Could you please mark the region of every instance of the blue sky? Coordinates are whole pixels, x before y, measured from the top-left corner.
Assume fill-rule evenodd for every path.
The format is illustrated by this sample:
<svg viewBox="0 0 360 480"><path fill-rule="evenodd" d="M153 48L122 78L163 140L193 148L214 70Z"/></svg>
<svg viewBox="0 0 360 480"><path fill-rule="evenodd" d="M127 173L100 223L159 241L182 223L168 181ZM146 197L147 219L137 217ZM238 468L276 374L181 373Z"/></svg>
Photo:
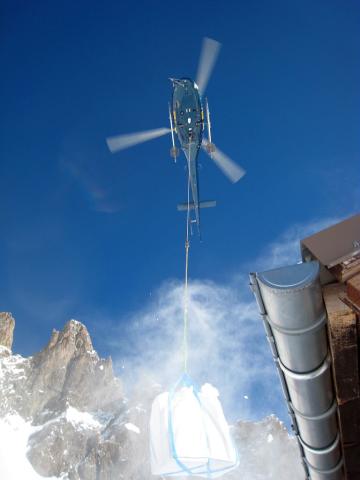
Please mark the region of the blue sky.
<svg viewBox="0 0 360 480"><path fill-rule="evenodd" d="M202 38L206 35L222 42L222 49L207 90L212 116L214 143L245 168L248 174L233 186L204 155L200 157L201 197L217 199L218 207L202 213L203 244L192 238L190 275L193 280L227 284L253 267L259 258L265 259L268 247L295 225L305 225L320 219L343 217L359 210L360 106L360 6L357 0L295 0L173 3L169 2L68 1L58 2L2 1L0 39L1 82L0 177L0 220L1 310L11 311L17 320L14 350L28 355L42 348L53 327L60 329L67 319L75 317L88 325L100 354L118 356L120 351L106 340L114 327L125 333L128 321L168 279L182 279L185 217L176 211L176 204L187 196L184 160L174 165L169 155L170 139L165 137L112 156L108 151L104 139L111 135L168 126L167 103L172 92L168 76L195 76ZM248 289L244 275L235 287L243 296Z"/></svg>

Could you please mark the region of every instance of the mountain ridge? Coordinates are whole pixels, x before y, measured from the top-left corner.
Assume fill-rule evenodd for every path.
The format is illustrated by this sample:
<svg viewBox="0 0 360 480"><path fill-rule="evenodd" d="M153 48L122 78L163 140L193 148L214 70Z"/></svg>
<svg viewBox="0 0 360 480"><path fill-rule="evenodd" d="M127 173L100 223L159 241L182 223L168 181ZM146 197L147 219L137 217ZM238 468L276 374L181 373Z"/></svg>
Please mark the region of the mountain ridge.
<svg viewBox="0 0 360 480"><path fill-rule="evenodd" d="M15 320L9 312L2 312L0 316L0 420L8 425L20 425L28 431L26 442L26 459L31 465L37 478L48 477L65 480L143 480L151 478L148 450L148 433L149 416L153 399L159 392L159 386L145 383L133 399L126 398L121 380L114 375L111 357L102 360L94 349L90 335L85 325L77 320L69 320L61 331L53 330L48 343L41 351L27 358L11 353ZM276 466L272 459L276 450L288 450L286 465L291 458L293 479L302 478L296 443L288 434L283 424L272 415L259 422L237 422L232 428L234 438L239 446L241 463L238 471L227 474L224 478L234 480L238 478L240 471L242 479L288 478L282 477L285 466L277 459ZM8 473L1 476L4 480L15 480L17 474ZM260 467L258 456L262 449L262 464ZM267 471L263 476L262 467Z"/></svg>

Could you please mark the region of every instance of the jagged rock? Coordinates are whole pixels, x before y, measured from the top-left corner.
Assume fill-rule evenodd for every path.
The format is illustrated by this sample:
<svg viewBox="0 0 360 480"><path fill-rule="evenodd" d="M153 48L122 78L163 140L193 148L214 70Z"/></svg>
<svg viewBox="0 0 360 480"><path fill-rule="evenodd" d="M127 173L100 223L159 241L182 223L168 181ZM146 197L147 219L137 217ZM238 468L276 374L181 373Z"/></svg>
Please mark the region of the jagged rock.
<svg viewBox="0 0 360 480"><path fill-rule="evenodd" d="M46 425L38 432L32 435L29 440L29 444L28 458L38 473L44 476L57 476L62 472L70 472L75 470L77 465L86 454L87 442L94 434L92 429L80 429L64 418L57 421Z"/></svg>
<svg viewBox="0 0 360 480"><path fill-rule="evenodd" d="M93 347L89 333L84 325L74 320L70 320L61 332L54 330L47 346L31 359L32 367L28 381L32 396L28 414L34 418L35 423L42 422L49 419L48 412L57 414L65 410L67 403L83 411L89 411L101 409L108 410L117 405L123 398L122 386L119 380L114 377L111 358L105 360L99 358Z"/></svg>
<svg viewBox="0 0 360 480"><path fill-rule="evenodd" d="M13 334L15 325L15 321L10 312L0 312L0 346L5 347L8 351L2 349L3 353L9 354L12 348L13 338Z"/></svg>
<svg viewBox="0 0 360 480"><path fill-rule="evenodd" d="M84 325L74 320L70 320L61 332L53 330L49 343L41 352L27 359L17 355L8 354L0 360L0 416L17 413L39 428L30 438L29 443L28 457L34 468L39 474L47 476L58 476L65 471L69 475L77 475L77 467L93 449L101 444L99 427L104 428L121 410L125 411L121 382L113 374L111 358L101 360L93 347L89 333ZM5 316L8 333L12 333L10 316ZM93 412L101 417L103 423L99 422L88 412Z"/></svg>

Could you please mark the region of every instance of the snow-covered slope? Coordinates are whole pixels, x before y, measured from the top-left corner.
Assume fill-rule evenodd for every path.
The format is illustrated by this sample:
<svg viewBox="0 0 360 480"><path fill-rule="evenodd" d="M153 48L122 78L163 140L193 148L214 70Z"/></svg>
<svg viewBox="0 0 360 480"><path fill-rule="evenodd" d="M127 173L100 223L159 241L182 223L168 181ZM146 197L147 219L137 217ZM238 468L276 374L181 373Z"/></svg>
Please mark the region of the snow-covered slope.
<svg viewBox="0 0 360 480"><path fill-rule="evenodd" d="M152 400L159 391L159 385L152 386L144 382L143 389L132 399L124 398L121 382L113 374L111 359L104 360L97 356L85 325L73 320L69 321L61 332L54 331L47 346L33 357L25 358L11 353L13 318L8 314L0 314L0 342L6 343L0 350L0 480L38 480L44 477L65 480L148 480L151 476L149 466L148 443L148 424ZM240 469L224 477L230 480L288 479L299 480L304 478L296 444L284 427L275 417L269 417L260 422L239 422L233 426L233 433L239 447L240 459Z"/></svg>
<svg viewBox="0 0 360 480"><path fill-rule="evenodd" d="M26 455L28 447L28 442L29 436L33 433L34 429L29 422L26 422L19 414L9 414L0 420L0 478L5 480L17 480L21 479L28 480L39 480L44 478L36 473Z"/></svg>

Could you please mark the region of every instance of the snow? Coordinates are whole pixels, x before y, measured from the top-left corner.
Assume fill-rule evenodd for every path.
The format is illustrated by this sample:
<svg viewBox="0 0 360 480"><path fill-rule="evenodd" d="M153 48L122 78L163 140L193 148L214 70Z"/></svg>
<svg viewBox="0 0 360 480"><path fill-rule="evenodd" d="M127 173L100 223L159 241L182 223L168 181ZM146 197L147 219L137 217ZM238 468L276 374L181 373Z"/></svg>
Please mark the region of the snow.
<svg viewBox="0 0 360 480"><path fill-rule="evenodd" d="M270 443L272 442L274 438L272 434L268 434L267 437L267 442Z"/></svg>
<svg viewBox="0 0 360 480"><path fill-rule="evenodd" d="M53 418L46 422L40 427L36 427L36 430L40 429L45 426L55 423L62 419L63 419L72 424L72 426L78 429L99 429L104 425L96 419L93 415L87 412L83 412L78 410L72 406L68 405L66 410L57 417ZM52 412L46 409L41 414L45 416ZM35 432L35 426L34 429ZM0 479L1 480L1 475Z"/></svg>
<svg viewBox="0 0 360 480"><path fill-rule="evenodd" d="M5 480L43 480L44 478L36 473L26 456L28 438L36 429L16 414L10 414L0 420L0 478ZM50 477L55 480L55 477Z"/></svg>
<svg viewBox="0 0 360 480"><path fill-rule="evenodd" d="M28 363L28 360L19 355L11 355L7 357L6 357L1 360L1 364L3 368L11 372L16 374L19 373L24 372L24 368L21 367L25 366L23 365Z"/></svg>
<svg viewBox="0 0 360 480"><path fill-rule="evenodd" d="M24 374L25 372L24 366L28 364L28 361L22 357L18 355L14 355L1 359L0 364L0 377L11 376L14 380L14 376L16 376L16 380L22 379L26 378Z"/></svg>
<svg viewBox="0 0 360 480"><path fill-rule="evenodd" d="M132 431L138 434L140 434L140 429L135 425L131 423L127 423L125 424L125 428L126 428L130 431Z"/></svg>
<svg viewBox="0 0 360 480"><path fill-rule="evenodd" d="M204 395L212 396L217 398L218 396L219 398L219 392L215 387L208 383L205 384L201 386L201 393Z"/></svg>
<svg viewBox="0 0 360 480"><path fill-rule="evenodd" d="M90 355L98 357L96 356L98 356L96 351L93 349L91 350L87 350L87 353Z"/></svg>
<svg viewBox="0 0 360 480"><path fill-rule="evenodd" d="M5 392L9 395L15 393L14 386L14 382L25 379L25 369L29 364L29 360L18 355L8 355L10 356L0 357L0 388L4 396ZM6 397L5 400L6 403Z"/></svg>
<svg viewBox="0 0 360 480"><path fill-rule="evenodd" d="M91 414L86 412L82 412L71 406L68 406L64 414L65 419L69 422L74 426L79 426L83 428L89 428L96 429L102 427L101 423L96 420Z"/></svg>
<svg viewBox="0 0 360 480"><path fill-rule="evenodd" d="M82 326L81 322L77 320L72 318L71 320L70 318L70 322L73 324L77 326Z"/></svg>

